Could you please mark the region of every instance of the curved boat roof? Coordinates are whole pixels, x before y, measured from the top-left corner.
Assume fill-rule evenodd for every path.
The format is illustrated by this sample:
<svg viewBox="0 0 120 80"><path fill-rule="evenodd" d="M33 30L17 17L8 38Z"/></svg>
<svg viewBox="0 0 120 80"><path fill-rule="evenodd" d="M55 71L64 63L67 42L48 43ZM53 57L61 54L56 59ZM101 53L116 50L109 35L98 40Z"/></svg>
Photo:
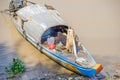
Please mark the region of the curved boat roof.
<svg viewBox="0 0 120 80"><path fill-rule="evenodd" d="M17 15L22 19L24 20L28 20L28 21L24 23L24 26L27 32L28 29L28 32L32 31L33 28L31 27L34 27L34 33L33 31L32 35L35 39L39 40L44 32L49 28L59 25L67 25L65 21L59 16L57 11L55 10L53 10L47 9L45 5L43 4L34 4L27 6L17 11Z"/></svg>

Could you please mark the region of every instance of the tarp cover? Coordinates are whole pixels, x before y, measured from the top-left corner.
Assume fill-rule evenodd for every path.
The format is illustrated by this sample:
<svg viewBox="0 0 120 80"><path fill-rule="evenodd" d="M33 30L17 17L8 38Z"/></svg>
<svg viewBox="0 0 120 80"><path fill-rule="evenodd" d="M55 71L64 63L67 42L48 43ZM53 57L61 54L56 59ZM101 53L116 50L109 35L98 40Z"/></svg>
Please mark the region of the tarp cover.
<svg viewBox="0 0 120 80"><path fill-rule="evenodd" d="M36 40L39 41L40 41L42 35L48 28L53 27L59 25L67 25L62 18L58 15L56 10L49 10L42 4L35 4L33 5L27 6L23 8L18 11L17 10L17 15L21 17L21 19L25 20L29 20L26 22L24 22L24 28L27 33Z"/></svg>

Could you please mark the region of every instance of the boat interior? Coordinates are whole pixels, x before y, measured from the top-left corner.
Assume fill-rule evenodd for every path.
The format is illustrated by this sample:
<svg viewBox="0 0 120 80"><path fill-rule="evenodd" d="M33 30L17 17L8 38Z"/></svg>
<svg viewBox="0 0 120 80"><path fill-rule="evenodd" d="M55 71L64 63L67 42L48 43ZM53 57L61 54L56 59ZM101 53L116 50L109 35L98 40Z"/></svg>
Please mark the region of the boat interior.
<svg viewBox="0 0 120 80"><path fill-rule="evenodd" d="M56 52L56 54L59 54L63 56L69 60L76 63L77 64L88 68L92 67L96 65L96 63L93 58L84 46L80 41L77 35L75 35L75 33L73 29L67 26L63 25L59 25L52 27L46 30L43 34L41 40L41 44L45 47L51 51Z"/></svg>
<svg viewBox="0 0 120 80"><path fill-rule="evenodd" d="M65 25L56 25L56 26L49 28L42 34L41 40L41 44L45 47L51 51L56 52L56 54L59 54L63 56L67 59L71 61L76 63L77 64L85 67L88 68L92 67L96 65L96 63L91 55L88 51L80 41L78 37L75 33L73 29L72 28ZM10 6L9 5L10 10L13 10L10 12L15 12L19 9L27 5L29 5L25 3L27 2L19 2L19 5L16 5L16 9L15 10L13 5L15 4L14 1L11 1ZM48 9L54 9L51 6L45 5L47 8ZM31 5L31 3L33 4L35 3L30 2Z"/></svg>

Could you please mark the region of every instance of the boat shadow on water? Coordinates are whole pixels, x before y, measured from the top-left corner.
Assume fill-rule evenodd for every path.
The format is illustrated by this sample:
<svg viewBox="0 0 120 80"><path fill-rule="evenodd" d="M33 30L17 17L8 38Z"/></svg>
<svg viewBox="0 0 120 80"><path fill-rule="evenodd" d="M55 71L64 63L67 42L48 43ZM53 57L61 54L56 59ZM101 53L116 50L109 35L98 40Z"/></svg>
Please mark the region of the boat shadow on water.
<svg viewBox="0 0 120 80"><path fill-rule="evenodd" d="M7 45L3 43L1 43L0 46L0 80L5 80L9 77L8 76L5 71L5 67L10 66L9 64L12 62L13 58L14 58L18 55L17 54L16 52L11 50L11 48Z"/></svg>
<svg viewBox="0 0 120 80"><path fill-rule="evenodd" d="M43 65L39 63L40 64L35 64L37 65L30 67L28 67L24 66L26 67L26 71L22 74L14 77L15 78L12 78L14 80L20 80L18 79L27 80L59 80L60 78L63 79L68 79L70 77L76 77L76 74L72 75L69 74L65 72L60 73L58 72L62 72L57 70L60 70L61 67L60 66L56 64L52 65L52 68L54 68L54 70L50 68L48 68ZM10 76L5 72L5 68L6 66L10 66L11 61L12 63L13 58L14 58L18 57L18 53L13 50L13 48L11 51L11 47L5 44L0 44L0 80L11 80L11 78L8 77ZM50 59L45 59L49 62ZM15 45L18 47L19 44ZM79 76L78 74L77 78Z"/></svg>

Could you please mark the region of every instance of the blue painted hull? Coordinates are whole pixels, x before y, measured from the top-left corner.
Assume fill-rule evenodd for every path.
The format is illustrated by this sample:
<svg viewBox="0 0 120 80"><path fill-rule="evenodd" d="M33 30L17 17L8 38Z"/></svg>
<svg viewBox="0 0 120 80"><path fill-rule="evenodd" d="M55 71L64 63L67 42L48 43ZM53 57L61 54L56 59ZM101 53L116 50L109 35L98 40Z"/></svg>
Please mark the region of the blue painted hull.
<svg viewBox="0 0 120 80"><path fill-rule="evenodd" d="M75 63L69 60L64 56L58 53L51 51L44 47L41 47L41 51L50 58L58 63L68 69L76 73L90 77L91 77L97 74L97 72L95 68L86 68Z"/></svg>
<svg viewBox="0 0 120 80"><path fill-rule="evenodd" d="M31 43L37 48L41 51L47 56L61 65L66 68L78 74L80 74L86 76L91 77L95 75L101 71L102 69L102 65L100 64L95 64L97 65L91 68L87 68L77 64L78 63L73 62L68 59L66 59L68 58L64 56L59 53L57 53L53 51L52 51L45 47L41 45L41 47L37 45L37 43L32 37L27 34L26 35L26 39ZM14 22L15 25L19 33L20 32L22 35L23 36L25 37L22 31L22 30L19 29L19 25L18 25Z"/></svg>

